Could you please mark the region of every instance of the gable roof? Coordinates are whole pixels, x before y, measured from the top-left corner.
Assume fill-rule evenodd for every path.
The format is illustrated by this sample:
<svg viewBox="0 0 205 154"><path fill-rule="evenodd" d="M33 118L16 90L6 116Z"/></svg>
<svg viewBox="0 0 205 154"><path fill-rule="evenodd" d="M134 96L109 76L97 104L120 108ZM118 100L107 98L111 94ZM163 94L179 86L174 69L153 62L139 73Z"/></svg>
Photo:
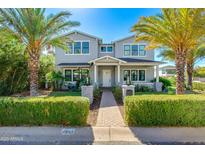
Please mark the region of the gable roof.
<svg viewBox="0 0 205 154"><path fill-rule="evenodd" d="M92 38L99 39L97 40L101 40L103 39L96 36L80 31L76 30L75 30L73 31L72 31L68 33L67 34L67 35L71 34L76 33L83 35L88 36Z"/></svg>
<svg viewBox="0 0 205 154"><path fill-rule="evenodd" d="M93 63L97 61L105 58L114 60L124 63L125 63L127 62L118 58L113 57L108 55L105 56L101 57L100 57L90 61L87 63Z"/></svg>
<svg viewBox="0 0 205 154"><path fill-rule="evenodd" d="M171 65L168 65L160 67L160 69L176 69L176 66Z"/></svg>
<svg viewBox="0 0 205 154"><path fill-rule="evenodd" d="M130 35L132 36L125 37L111 42L113 43L125 40L136 36L134 35Z"/></svg>

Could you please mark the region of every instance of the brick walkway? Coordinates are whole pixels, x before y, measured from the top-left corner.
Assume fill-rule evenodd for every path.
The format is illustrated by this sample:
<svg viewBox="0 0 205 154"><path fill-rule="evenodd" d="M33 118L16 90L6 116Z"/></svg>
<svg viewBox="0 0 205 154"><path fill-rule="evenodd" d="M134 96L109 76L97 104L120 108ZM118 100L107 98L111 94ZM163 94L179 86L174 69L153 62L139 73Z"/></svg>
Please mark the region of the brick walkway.
<svg viewBox="0 0 205 154"><path fill-rule="evenodd" d="M124 127L125 125L121 114L119 110L119 108L117 104L111 91L109 90L103 90L103 94L102 95L100 107L98 115L97 122L96 126L101 127L116 127L116 126L120 127Z"/></svg>

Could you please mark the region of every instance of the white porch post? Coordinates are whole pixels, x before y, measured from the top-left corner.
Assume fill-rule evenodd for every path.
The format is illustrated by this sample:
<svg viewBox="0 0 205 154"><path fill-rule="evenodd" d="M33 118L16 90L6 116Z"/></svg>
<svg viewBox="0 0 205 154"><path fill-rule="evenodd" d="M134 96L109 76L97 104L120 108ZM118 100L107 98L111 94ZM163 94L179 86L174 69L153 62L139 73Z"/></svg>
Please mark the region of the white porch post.
<svg viewBox="0 0 205 154"><path fill-rule="evenodd" d="M156 68L156 82L159 82L159 65L157 65Z"/></svg>
<svg viewBox="0 0 205 154"><path fill-rule="evenodd" d="M120 81L120 65L118 64L117 68L118 72L118 77L117 75L118 83L119 85Z"/></svg>
<svg viewBox="0 0 205 154"><path fill-rule="evenodd" d="M97 67L95 63L94 66L94 83L97 84Z"/></svg>

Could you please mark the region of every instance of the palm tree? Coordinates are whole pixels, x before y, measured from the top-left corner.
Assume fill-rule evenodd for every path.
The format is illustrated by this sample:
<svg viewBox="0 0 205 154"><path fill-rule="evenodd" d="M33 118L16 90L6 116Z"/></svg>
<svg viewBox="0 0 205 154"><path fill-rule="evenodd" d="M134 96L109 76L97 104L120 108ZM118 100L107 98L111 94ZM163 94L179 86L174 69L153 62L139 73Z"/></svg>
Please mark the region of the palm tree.
<svg viewBox="0 0 205 154"><path fill-rule="evenodd" d="M70 17L71 13L67 11L62 11L54 15L45 15L46 9L40 9L29 8L25 9L0 9L0 16L1 30L6 32L17 38L25 47L25 52L27 52L29 58L28 63L29 70L30 74L30 96L34 96L38 95L38 77L39 63L39 59L42 49L48 46L53 46L65 49L67 49L66 41L70 38L64 34L72 27L80 24L77 22L69 21L68 18Z"/></svg>
<svg viewBox="0 0 205 154"><path fill-rule="evenodd" d="M188 84L189 89L192 89L192 85L193 71L194 66L198 61L202 60L205 56L205 45L203 44L201 45L200 45L194 49L192 51L188 52L186 60L186 70L188 77L187 82L187 86ZM163 50L160 54L159 56L161 57L165 57L163 58L170 61L174 61L175 59L175 52L174 52L171 50Z"/></svg>
<svg viewBox="0 0 205 154"><path fill-rule="evenodd" d="M176 83L176 94L184 94L184 73L186 61L187 53L195 47L198 42L204 36L205 30L204 13L202 13L205 9L162 9L161 14L155 16L143 17L133 26L132 31L136 33L136 41L140 41L143 40L149 42L147 49L161 48L165 48L174 51L175 55L176 71L177 76Z"/></svg>

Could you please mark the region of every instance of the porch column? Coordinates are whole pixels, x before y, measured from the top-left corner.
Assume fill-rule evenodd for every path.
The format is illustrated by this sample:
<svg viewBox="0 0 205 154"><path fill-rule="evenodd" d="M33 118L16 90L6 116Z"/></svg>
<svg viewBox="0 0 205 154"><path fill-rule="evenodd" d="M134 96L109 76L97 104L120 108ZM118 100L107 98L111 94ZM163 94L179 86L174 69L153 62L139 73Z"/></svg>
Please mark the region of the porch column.
<svg viewBox="0 0 205 154"><path fill-rule="evenodd" d="M97 67L95 63L94 66L94 83L97 84Z"/></svg>
<svg viewBox="0 0 205 154"><path fill-rule="evenodd" d="M117 70L118 70L118 74L117 79L119 80L117 80L119 85L120 81L120 65L118 63Z"/></svg>
<svg viewBox="0 0 205 154"><path fill-rule="evenodd" d="M157 65L156 68L156 82L159 82L159 65Z"/></svg>

